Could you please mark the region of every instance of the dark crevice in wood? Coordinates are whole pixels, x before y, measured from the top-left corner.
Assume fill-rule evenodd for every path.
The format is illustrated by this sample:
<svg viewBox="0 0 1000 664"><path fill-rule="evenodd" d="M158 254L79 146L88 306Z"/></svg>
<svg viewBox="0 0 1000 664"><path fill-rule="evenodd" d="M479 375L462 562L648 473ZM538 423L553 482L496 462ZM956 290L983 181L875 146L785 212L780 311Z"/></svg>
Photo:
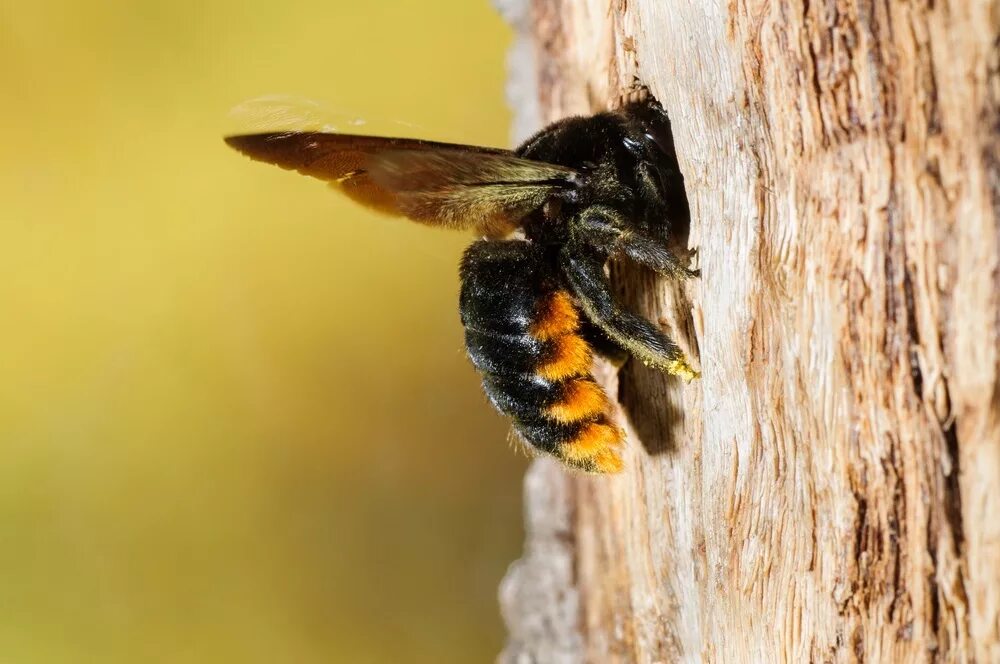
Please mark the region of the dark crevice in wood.
<svg viewBox="0 0 1000 664"><path fill-rule="evenodd" d="M924 380L919 358L920 337L916 317L912 278L910 270L905 268L903 278L903 284L907 331L909 338L909 348L908 355L911 377L913 385L913 391L919 401L924 399Z"/></svg>
<svg viewBox="0 0 1000 664"><path fill-rule="evenodd" d="M944 508L953 539L956 556L962 557L965 541L965 527L963 517L961 489L959 482L961 473L959 442L955 423L951 422L943 431L946 451L950 458L950 468L945 477L945 485Z"/></svg>

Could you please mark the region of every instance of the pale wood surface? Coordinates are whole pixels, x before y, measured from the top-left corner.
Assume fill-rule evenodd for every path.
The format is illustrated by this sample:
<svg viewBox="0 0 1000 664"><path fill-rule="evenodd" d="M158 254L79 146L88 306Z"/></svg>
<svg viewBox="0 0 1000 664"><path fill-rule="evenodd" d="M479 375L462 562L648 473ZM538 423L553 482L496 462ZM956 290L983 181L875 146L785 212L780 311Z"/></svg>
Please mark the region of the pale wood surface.
<svg viewBox="0 0 1000 664"><path fill-rule="evenodd" d="M524 556L503 581L501 603L510 634L501 662L1000 661L1000 5L994 1L869 2L858 0L530 0L502 3L521 31L511 96L522 114L518 134L555 118L605 108L637 78L662 102L670 116L692 211L691 246L698 247L703 278L684 289L615 267L623 297L681 339L703 369L703 379L688 386L631 364L607 382L619 394L630 435L626 472L614 478L574 476L548 460L535 461L526 482L528 540Z"/></svg>

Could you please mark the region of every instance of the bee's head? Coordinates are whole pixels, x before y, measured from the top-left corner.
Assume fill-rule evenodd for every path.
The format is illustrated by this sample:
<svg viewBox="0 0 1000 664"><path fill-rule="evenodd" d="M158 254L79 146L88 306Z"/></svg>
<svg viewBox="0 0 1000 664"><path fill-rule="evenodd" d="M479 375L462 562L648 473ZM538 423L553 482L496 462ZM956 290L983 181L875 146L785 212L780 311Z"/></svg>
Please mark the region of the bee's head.
<svg viewBox="0 0 1000 664"><path fill-rule="evenodd" d="M626 106L618 112L623 121L624 135L622 142L632 159L626 168L629 172L628 176L643 211L637 222L651 227L668 222L676 230L685 230L689 220L688 204L681 174L676 155L669 119L659 103L655 99Z"/></svg>
<svg viewBox="0 0 1000 664"><path fill-rule="evenodd" d="M553 124L528 139L516 152L519 157L571 167L578 172L573 187L559 194L562 219L592 205L613 207L636 224L655 231L668 225L676 228L687 223L687 206L682 180L674 151L669 122L659 103L647 101L629 105L616 112L599 114L589 117L570 117Z"/></svg>

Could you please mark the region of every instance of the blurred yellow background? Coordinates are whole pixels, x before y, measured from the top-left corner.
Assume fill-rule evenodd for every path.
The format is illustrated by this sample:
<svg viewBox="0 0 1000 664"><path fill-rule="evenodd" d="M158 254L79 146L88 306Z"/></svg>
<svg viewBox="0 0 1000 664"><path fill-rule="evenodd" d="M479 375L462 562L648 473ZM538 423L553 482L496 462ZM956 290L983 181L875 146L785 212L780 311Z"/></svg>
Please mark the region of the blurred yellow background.
<svg viewBox="0 0 1000 664"><path fill-rule="evenodd" d="M457 304L459 255L470 238L369 214L310 179L251 162L223 145L229 108L248 98L283 92L316 98L354 113L415 123L412 135L487 145L507 144L503 61L509 31L486 0L342 2L199 0L101 3L44 0L0 5L1 148L0 153L0 443L0 662L467 662L492 660L504 638L494 597L503 572L520 550L520 479L526 460L507 445L507 424L489 409L464 353Z"/></svg>

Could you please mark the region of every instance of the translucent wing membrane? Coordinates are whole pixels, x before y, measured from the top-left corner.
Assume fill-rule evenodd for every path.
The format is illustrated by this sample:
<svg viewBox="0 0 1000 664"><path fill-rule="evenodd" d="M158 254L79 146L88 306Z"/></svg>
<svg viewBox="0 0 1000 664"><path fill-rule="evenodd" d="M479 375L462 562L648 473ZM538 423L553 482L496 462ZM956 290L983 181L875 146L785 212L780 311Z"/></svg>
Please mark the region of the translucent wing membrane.
<svg viewBox="0 0 1000 664"><path fill-rule="evenodd" d="M227 137L227 143L253 159L270 163L330 182L354 200L379 211L409 218L426 224L451 228L475 228L489 236L502 236L517 227L523 217L542 205L549 195L575 186L577 173L574 169L520 158L505 150L418 140L316 132L273 132Z"/></svg>
<svg viewBox="0 0 1000 664"><path fill-rule="evenodd" d="M362 113L301 96L282 94L273 94L247 100L232 108L227 119L226 134L237 135L271 132L322 132L329 133L344 132L383 135L410 134L420 130L419 126L403 121L378 117L366 112Z"/></svg>
<svg viewBox="0 0 1000 664"><path fill-rule="evenodd" d="M524 216L543 205L547 197L555 191L573 186L574 171L563 167L519 158L506 151L487 151L479 148L449 147L445 148L388 151L378 155L371 166L370 175L376 183L395 193L398 206L404 215L415 220L452 227L462 227L473 224L488 235L502 235L513 229Z"/></svg>

